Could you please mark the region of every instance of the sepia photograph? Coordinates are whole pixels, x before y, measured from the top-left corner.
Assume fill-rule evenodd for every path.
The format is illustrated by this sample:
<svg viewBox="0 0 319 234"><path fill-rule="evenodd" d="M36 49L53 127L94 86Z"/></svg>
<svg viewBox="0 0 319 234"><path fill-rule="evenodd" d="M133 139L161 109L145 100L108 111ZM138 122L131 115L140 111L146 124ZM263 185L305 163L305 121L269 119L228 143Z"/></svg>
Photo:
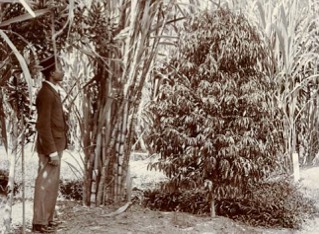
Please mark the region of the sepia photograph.
<svg viewBox="0 0 319 234"><path fill-rule="evenodd" d="M319 234L319 0L0 0L0 234L58 233L65 234Z"/></svg>

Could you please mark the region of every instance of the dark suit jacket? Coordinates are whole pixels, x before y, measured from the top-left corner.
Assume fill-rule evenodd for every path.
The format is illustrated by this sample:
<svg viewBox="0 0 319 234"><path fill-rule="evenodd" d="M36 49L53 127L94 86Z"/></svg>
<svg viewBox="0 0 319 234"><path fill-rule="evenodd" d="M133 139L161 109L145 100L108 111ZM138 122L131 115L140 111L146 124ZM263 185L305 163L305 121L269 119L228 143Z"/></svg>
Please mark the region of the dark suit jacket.
<svg viewBox="0 0 319 234"><path fill-rule="evenodd" d="M54 88L50 86L47 82L43 82L42 88L40 89L36 99L36 105L38 116L37 120L36 127L38 134L36 145L37 153L42 154L49 155L50 153L63 151L66 147L67 143L66 135L67 131L67 127L64 114L60 96Z"/></svg>

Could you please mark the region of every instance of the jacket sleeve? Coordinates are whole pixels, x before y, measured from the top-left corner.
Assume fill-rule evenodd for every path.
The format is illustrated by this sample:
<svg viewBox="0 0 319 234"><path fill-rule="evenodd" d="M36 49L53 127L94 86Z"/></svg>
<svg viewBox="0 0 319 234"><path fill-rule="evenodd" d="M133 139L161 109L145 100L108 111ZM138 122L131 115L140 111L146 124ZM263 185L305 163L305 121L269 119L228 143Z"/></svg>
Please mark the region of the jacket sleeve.
<svg viewBox="0 0 319 234"><path fill-rule="evenodd" d="M38 116L37 124L38 138L38 143L40 144L44 154L48 155L57 151L54 139L52 133L51 125L52 111L55 99L53 93L49 91L40 92L39 93L36 100L36 104Z"/></svg>

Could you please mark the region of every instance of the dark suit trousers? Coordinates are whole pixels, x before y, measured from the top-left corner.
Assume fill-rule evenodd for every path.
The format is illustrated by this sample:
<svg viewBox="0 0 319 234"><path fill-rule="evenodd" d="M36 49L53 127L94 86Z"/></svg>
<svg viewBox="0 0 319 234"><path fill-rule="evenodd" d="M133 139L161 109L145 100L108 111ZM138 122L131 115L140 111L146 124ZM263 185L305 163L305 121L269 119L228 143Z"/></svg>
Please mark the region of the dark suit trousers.
<svg viewBox="0 0 319 234"><path fill-rule="evenodd" d="M34 197L33 222L31 223L35 224L48 225L49 222L53 220L55 211L55 207L57 199L59 187L60 171L60 166L54 166L49 164L49 156L41 154L38 154L39 159L39 163L38 174L35 183ZM59 152L60 161L61 163L62 152Z"/></svg>

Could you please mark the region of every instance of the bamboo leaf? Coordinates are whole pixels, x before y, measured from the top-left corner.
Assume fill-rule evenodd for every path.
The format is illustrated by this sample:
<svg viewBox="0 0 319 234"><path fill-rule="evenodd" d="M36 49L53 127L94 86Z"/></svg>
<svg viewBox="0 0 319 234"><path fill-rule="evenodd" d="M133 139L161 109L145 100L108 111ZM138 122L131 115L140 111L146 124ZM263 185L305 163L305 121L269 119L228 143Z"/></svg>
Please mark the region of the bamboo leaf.
<svg viewBox="0 0 319 234"><path fill-rule="evenodd" d="M79 167L75 166L71 163L65 160L63 161L68 165L72 172L77 178L79 180L81 179L81 175L85 174L84 173L84 170L81 166L79 170ZM77 163L79 163L78 160Z"/></svg>
<svg viewBox="0 0 319 234"><path fill-rule="evenodd" d="M283 5L281 5L280 10L281 16L281 20L283 24L283 26L286 30L289 26L289 22L287 18L288 18L285 12L285 9Z"/></svg>
<svg viewBox="0 0 319 234"><path fill-rule="evenodd" d="M19 0L19 1L29 13L31 16L35 18L36 16L34 12L31 8L27 3L25 0Z"/></svg>
<svg viewBox="0 0 319 234"><path fill-rule="evenodd" d="M14 23L25 21L29 20L33 18L29 13L27 13L10 19L0 23L0 27L4 27ZM38 17L50 12L50 10L48 9L42 9L34 12L35 13L35 17Z"/></svg>
<svg viewBox="0 0 319 234"><path fill-rule="evenodd" d="M265 12L263 6L259 0L256 4L257 4L257 7L259 11L261 21L264 29L266 28L266 23Z"/></svg>
<svg viewBox="0 0 319 234"><path fill-rule="evenodd" d="M0 35L9 46L15 55L19 62L21 68L23 72L25 78L28 85L29 92L31 103L32 101L32 89L31 91L32 85L32 80L31 75L25 60L24 58L18 50L13 43L6 34L3 30L0 30Z"/></svg>

